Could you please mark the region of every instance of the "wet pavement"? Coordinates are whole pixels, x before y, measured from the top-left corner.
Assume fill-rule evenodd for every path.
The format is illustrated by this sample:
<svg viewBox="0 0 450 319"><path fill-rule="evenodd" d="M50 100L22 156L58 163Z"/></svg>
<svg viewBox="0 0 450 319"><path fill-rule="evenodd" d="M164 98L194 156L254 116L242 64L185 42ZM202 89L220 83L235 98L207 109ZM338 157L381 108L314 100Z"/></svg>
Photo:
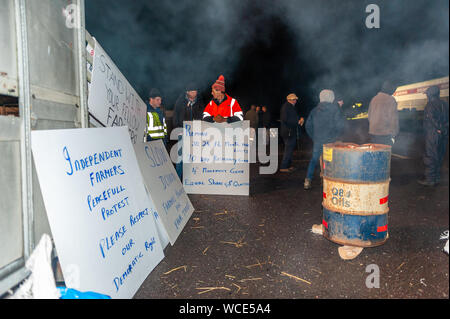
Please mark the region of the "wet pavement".
<svg viewBox="0 0 450 319"><path fill-rule="evenodd" d="M157 298L170 299L224 299L264 299L395 298L449 298L449 256L442 251L446 240L440 240L440 234L449 229L449 185L448 154L444 164L441 184L436 187L425 187L415 183L422 170L420 155L420 139L415 138L415 149L407 154L399 147L394 147L393 153L401 156L392 156L389 196L389 239L381 246L364 249L359 256L352 260L342 260L338 253L339 245L311 232L312 225L322 223L322 190L318 173L313 181L313 189L308 191L303 190L303 183L310 154L308 142L294 152L294 164L297 170L292 173L278 173L271 175L259 175L258 164L251 164L251 196L189 195L195 211L174 245L166 246L164 259L150 274L135 295L135 299ZM379 268L379 288L368 288L365 282L375 275L374 267ZM410 136L400 137L411 140Z"/></svg>

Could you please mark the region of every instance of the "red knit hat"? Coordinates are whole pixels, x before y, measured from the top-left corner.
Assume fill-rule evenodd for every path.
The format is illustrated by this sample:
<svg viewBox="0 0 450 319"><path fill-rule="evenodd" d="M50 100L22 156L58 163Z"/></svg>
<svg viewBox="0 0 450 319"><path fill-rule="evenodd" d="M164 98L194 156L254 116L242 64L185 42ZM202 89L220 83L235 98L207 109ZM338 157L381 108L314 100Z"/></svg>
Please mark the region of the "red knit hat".
<svg viewBox="0 0 450 319"><path fill-rule="evenodd" d="M218 79L216 81L212 86L212 88L214 88L223 91L221 92L225 92L225 79L223 75L220 75Z"/></svg>

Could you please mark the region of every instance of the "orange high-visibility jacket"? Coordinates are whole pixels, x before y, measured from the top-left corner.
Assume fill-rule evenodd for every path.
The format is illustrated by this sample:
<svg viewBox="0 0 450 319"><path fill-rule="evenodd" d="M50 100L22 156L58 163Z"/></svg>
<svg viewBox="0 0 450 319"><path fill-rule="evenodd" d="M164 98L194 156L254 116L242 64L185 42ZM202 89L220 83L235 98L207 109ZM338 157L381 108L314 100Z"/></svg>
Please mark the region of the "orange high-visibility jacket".
<svg viewBox="0 0 450 319"><path fill-rule="evenodd" d="M215 101L211 100L205 108L203 115L203 119L206 120L209 118L219 115L227 119L227 122L232 122L236 121L243 120L243 113L238 101L225 94L225 99L218 106Z"/></svg>

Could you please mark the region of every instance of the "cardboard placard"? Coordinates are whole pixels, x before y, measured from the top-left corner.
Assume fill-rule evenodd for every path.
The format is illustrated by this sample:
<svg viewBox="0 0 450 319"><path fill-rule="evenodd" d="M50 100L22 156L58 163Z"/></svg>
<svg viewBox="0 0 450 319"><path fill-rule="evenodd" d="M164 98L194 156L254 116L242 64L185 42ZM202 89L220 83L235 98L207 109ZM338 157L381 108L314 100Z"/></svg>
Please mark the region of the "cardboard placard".
<svg viewBox="0 0 450 319"><path fill-rule="evenodd" d="M137 143L134 147L144 180L150 196L158 212L158 218L164 227L171 244L173 245L192 214L194 209L184 189L174 168L171 160L161 139L145 143Z"/></svg>
<svg viewBox="0 0 450 319"><path fill-rule="evenodd" d="M112 128L99 128L32 131L32 150L37 173L53 237L67 287L85 291L91 291L108 295L114 298L131 298L151 271L164 257L154 218L155 208L146 192L133 147L131 143L127 127L116 127Z"/></svg>
<svg viewBox="0 0 450 319"><path fill-rule="evenodd" d="M202 121L195 121L189 122L185 121L183 125L183 186L187 193L200 194L241 195L249 195L250 155L250 136L249 121L241 121L229 124L225 123L210 123Z"/></svg>
<svg viewBox="0 0 450 319"><path fill-rule="evenodd" d="M146 122L147 106L139 96L97 41L95 40L95 46L93 60L91 83L89 85L88 107L91 118L91 122L98 123L106 127L121 126L128 126L130 136L133 144L144 141L146 134L147 126Z"/></svg>

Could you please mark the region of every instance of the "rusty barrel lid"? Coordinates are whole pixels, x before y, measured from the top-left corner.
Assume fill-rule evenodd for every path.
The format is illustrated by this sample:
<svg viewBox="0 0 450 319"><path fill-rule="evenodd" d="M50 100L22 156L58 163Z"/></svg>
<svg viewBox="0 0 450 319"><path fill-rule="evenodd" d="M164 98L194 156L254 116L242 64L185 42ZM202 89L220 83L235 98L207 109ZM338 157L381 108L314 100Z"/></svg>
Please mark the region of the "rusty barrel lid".
<svg viewBox="0 0 450 319"><path fill-rule="evenodd" d="M360 145L352 143L338 143L323 144L323 166L324 177L336 180L366 183L380 182L389 180L390 172L391 146L380 144L364 144Z"/></svg>

